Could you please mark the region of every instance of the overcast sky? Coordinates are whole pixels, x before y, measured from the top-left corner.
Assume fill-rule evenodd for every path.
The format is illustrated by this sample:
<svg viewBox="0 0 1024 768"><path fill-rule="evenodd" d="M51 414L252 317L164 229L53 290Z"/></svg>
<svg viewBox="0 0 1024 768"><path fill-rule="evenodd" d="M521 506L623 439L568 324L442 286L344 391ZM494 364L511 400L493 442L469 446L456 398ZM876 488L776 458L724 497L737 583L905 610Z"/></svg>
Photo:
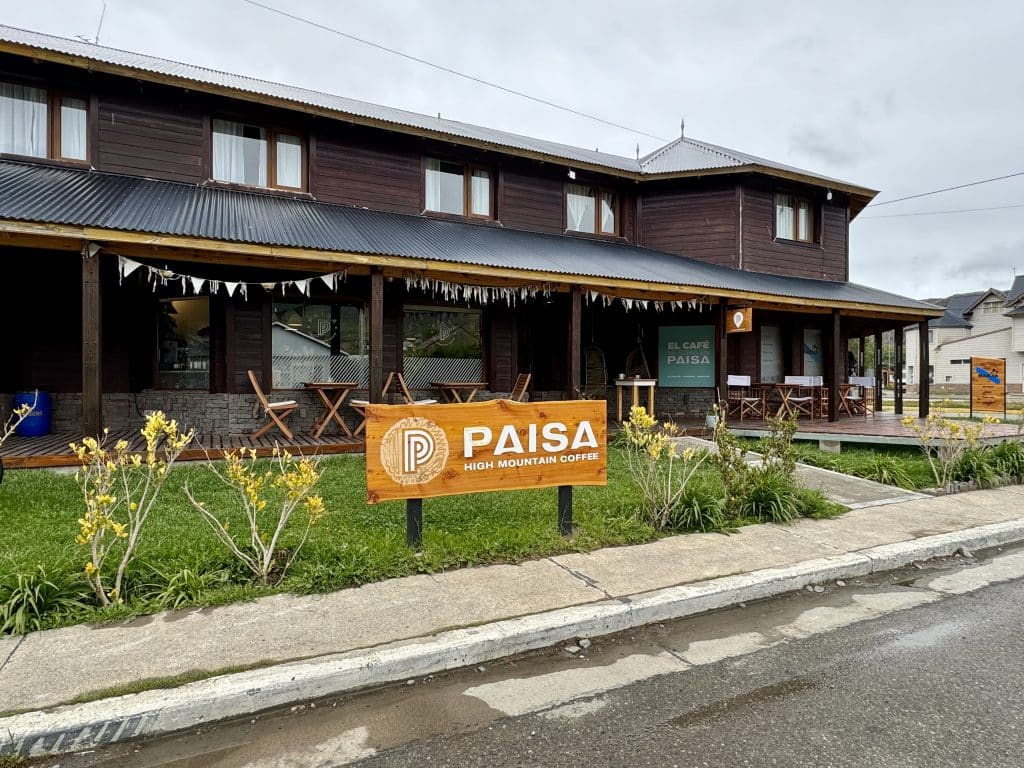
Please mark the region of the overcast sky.
<svg viewBox="0 0 1024 768"><path fill-rule="evenodd" d="M324 0L260 0L271 5L405 52L671 140L685 116L687 135L880 190L879 201L1024 170L1024 67L1020 66L1024 3L1010 2L688 2L516 0L407 0L367 3ZM454 77L235 0L109 0L99 43L234 72L630 156L657 148L656 140L561 112ZM1015 268L1024 272L1024 181L1022 177L864 211L851 227L851 280L919 298L990 287L1008 288ZM65 36L95 36L103 0L0 0L2 23ZM1023 207L983 212L878 218L898 214L1013 205Z"/></svg>

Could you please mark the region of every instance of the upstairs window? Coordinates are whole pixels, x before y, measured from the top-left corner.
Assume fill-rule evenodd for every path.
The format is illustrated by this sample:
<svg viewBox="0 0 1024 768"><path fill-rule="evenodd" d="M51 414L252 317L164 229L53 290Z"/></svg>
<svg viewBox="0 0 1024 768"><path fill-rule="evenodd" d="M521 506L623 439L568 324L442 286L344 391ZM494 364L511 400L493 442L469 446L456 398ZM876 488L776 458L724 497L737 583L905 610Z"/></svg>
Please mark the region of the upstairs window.
<svg viewBox="0 0 1024 768"><path fill-rule="evenodd" d="M776 194L775 199L776 223L775 235L776 239L790 240L809 243L816 242L815 223L815 209L812 199L788 194Z"/></svg>
<svg viewBox="0 0 1024 768"><path fill-rule="evenodd" d="M214 180L253 186L298 190L305 189L305 172L304 143L299 135L275 130L261 126L223 119L213 119L212 164Z"/></svg>
<svg viewBox="0 0 1024 768"><path fill-rule="evenodd" d="M0 81L0 153L50 159L84 161L88 160L87 133L87 104L84 98L62 94L55 94L37 87Z"/></svg>
<svg viewBox="0 0 1024 768"><path fill-rule="evenodd" d="M566 227L568 231L594 234L617 235L618 204L617 197L612 191L584 184L567 184L566 189Z"/></svg>
<svg viewBox="0 0 1024 768"><path fill-rule="evenodd" d="M1003 301L996 299L994 300L987 300L982 303L982 315L995 314L1000 314L1003 308Z"/></svg>
<svg viewBox="0 0 1024 768"><path fill-rule="evenodd" d="M456 162L427 158L425 166L425 196L424 207L426 211L481 218L492 218L491 172L487 168Z"/></svg>

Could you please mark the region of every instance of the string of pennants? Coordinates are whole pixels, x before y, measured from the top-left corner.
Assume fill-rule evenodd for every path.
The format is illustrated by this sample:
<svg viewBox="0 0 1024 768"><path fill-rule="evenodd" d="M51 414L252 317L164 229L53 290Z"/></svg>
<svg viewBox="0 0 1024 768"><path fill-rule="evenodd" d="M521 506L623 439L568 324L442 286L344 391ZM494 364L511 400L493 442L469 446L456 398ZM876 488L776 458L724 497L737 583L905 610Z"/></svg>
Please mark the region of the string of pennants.
<svg viewBox="0 0 1024 768"><path fill-rule="evenodd" d="M152 290L179 283L182 294L187 296L190 290L193 295L215 295L223 290L229 297L236 295L246 299L249 290L258 287L269 293L279 290L283 295L288 287L292 287L304 296L309 297L311 292L311 285L317 280L322 281L333 293L346 278L346 270L337 271L301 279L266 282L225 281L206 278L180 273L169 269L150 266L123 256L118 256L119 283L123 284L123 279L141 270Z"/></svg>
<svg viewBox="0 0 1024 768"><path fill-rule="evenodd" d="M223 290L229 297L237 295L246 299L250 290L258 287L269 293L280 291L283 295L289 286L305 297L310 297L312 284L319 280L334 293L345 279L348 271L342 270L304 278L269 282L226 281L200 277L149 265L118 255L119 282L140 270L153 290L178 283L183 295L217 294ZM448 301L473 301L483 304L503 302L510 306L538 297L548 298L553 292L550 284L514 286L513 287L468 285L419 276L405 275L406 289L416 289ZM584 297L589 304L601 303L605 308L618 301L627 311L653 309L659 312L672 309L696 311L703 311L712 304L703 298L679 300L651 300L614 296L594 290L585 290Z"/></svg>

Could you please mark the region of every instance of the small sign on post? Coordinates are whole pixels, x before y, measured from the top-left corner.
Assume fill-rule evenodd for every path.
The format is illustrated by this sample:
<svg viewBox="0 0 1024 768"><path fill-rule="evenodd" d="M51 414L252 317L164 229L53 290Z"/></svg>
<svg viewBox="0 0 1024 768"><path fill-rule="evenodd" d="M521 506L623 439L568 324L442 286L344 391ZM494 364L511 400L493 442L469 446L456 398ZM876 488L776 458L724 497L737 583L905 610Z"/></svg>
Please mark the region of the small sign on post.
<svg viewBox="0 0 1024 768"><path fill-rule="evenodd" d="M728 322L726 328L726 333L751 332L753 327L752 320L752 307L734 307L729 309L727 313Z"/></svg>
<svg viewBox="0 0 1024 768"><path fill-rule="evenodd" d="M1006 388L1005 375L1006 363L1005 359L973 357L970 360L971 371L970 378L970 401L972 418L976 413L997 413L1002 412L1005 417L1006 407Z"/></svg>
<svg viewBox="0 0 1024 768"><path fill-rule="evenodd" d="M477 492L558 486L558 520L561 533L571 535L572 485L605 485L607 481L607 406L605 401L565 401L520 403L505 400L442 405L369 405L366 409L366 479L368 504L395 499L407 499L407 532L410 546L418 546L422 533L422 498Z"/></svg>

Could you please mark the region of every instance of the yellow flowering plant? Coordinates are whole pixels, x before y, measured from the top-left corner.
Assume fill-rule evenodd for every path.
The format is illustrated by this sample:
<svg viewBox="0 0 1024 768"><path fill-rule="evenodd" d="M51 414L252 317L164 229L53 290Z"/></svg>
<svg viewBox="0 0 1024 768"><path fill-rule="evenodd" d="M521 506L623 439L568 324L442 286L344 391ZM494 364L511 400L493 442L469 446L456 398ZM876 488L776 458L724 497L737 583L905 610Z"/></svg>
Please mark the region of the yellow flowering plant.
<svg viewBox="0 0 1024 768"><path fill-rule="evenodd" d="M928 461L938 488L946 489L951 485L956 467L963 455L977 446L987 424L999 423L999 419L984 417L980 423L950 419L937 412L932 412L923 421L909 416L902 419L902 424L912 431Z"/></svg>
<svg viewBox="0 0 1024 768"><path fill-rule="evenodd" d="M633 406L629 418L623 425L625 439L627 464L631 477L643 496L645 517L656 528L663 529L669 526L673 511L683 496L688 484L708 454L690 448L680 451L677 439L680 435L679 427L673 422L660 423L641 406Z"/></svg>
<svg viewBox="0 0 1024 768"><path fill-rule="evenodd" d="M305 457L295 457L291 453L275 448L269 462L258 462L255 449L238 450L223 453L224 465L221 470L211 461L207 466L221 481L235 490L240 500L247 530L232 530L228 520L220 518L202 502L196 499L186 483L185 492L190 501L236 558L264 585L280 583L308 538L311 528L323 517L325 510L322 497L310 493L321 477L317 460ZM300 507L305 511L306 524L298 543L282 561L279 544L294 514Z"/></svg>
<svg viewBox="0 0 1024 768"><path fill-rule="evenodd" d="M75 542L89 549L89 558L84 567L86 579L103 606L123 602L124 573L135 555L145 523L156 502L171 467L194 438L194 429L183 433L176 421L158 411L149 415L141 432L145 442L145 453L131 451L127 441L121 439L109 450L100 439L89 437L69 445L82 465L75 477L83 495L86 510L78 521L79 529ZM118 560L109 588L105 580L109 570L105 564Z"/></svg>

